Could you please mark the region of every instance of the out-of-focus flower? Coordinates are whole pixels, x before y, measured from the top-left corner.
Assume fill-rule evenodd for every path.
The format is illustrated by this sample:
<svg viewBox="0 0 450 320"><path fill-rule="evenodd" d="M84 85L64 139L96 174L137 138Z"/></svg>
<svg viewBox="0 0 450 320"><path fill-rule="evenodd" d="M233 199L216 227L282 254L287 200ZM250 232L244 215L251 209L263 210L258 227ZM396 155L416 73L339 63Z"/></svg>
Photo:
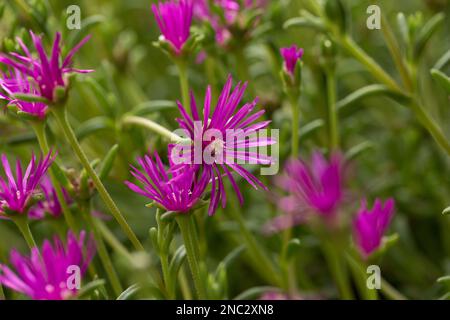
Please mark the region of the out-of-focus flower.
<svg viewBox="0 0 450 320"><path fill-rule="evenodd" d="M18 53L0 54L0 62L7 66L15 69L23 75L22 77L30 77L33 82L33 91L28 87L26 91L21 93L29 94L30 93L43 97L51 102L56 102L55 89L59 87L66 89L68 82L65 76L73 72L80 73L92 72L94 70L83 70L71 68L73 55L89 40L90 36L87 36L70 51L64 59L61 58L61 34L57 32L53 44L51 55L47 55L44 49L41 38L30 31L30 34L35 48L37 52L37 58L32 56L30 51L19 37L17 41L25 54L24 56ZM18 91L13 92L18 94Z"/></svg>
<svg viewBox="0 0 450 320"><path fill-rule="evenodd" d="M284 66L285 70L289 75L294 76L295 68L297 64L297 63L301 58L303 55L303 50L302 48L298 48L297 45L292 45L291 47L283 48L280 49L280 52L283 58L284 62Z"/></svg>
<svg viewBox="0 0 450 320"><path fill-rule="evenodd" d="M22 72L15 68L11 68L8 72L4 73L2 72L0 76L0 87L3 89L4 93L0 92L0 99L4 99L9 101L9 105L14 105L21 111L26 113L39 119L44 119L46 114L47 108L47 104L40 102L33 102L18 100L12 96L17 93L38 95L39 94L36 89L32 87L27 78L27 77L22 74Z"/></svg>
<svg viewBox="0 0 450 320"><path fill-rule="evenodd" d="M238 1L234 0L216 0L211 3L209 0L194 0L194 16L199 20L209 22L214 30L216 35L216 40L219 45L225 45L231 37L232 35L231 29L238 27L239 29L239 21L245 19L240 19L240 15L244 10L248 10L262 8L267 4L267 0L244 0L242 8Z"/></svg>
<svg viewBox="0 0 450 320"><path fill-rule="evenodd" d="M47 213L48 214L56 218L62 216L62 208L60 203L57 197L56 191L53 186L48 176L46 174L43 178L40 184L40 188L44 195L44 199L32 207L30 209L28 213L30 218L35 219L43 219ZM63 190L64 196L67 203L70 204L72 201L69 196L65 190Z"/></svg>
<svg viewBox="0 0 450 320"><path fill-rule="evenodd" d="M153 200L169 211L185 213L192 209L201 198L209 182L210 178L208 172L203 172L200 177L193 166L184 166L175 168L172 164L167 171L156 151L153 159L149 154L137 160L143 172L133 166L131 173L142 184L142 188L126 180L125 184L133 191Z"/></svg>
<svg viewBox="0 0 450 320"><path fill-rule="evenodd" d="M165 39L172 44L174 50L177 55L181 54L182 49L189 37L193 14L193 5L191 0L169 0L169 1L152 5L152 10L160 30Z"/></svg>
<svg viewBox="0 0 450 320"><path fill-rule="evenodd" d="M287 294L280 291L278 291L272 290L274 291L269 291L264 293L260 298L260 300L305 300L305 298L297 294Z"/></svg>
<svg viewBox="0 0 450 320"><path fill-rule="evenodd" d="M29 297L34 300L60 300L67 299L75 295L78 291L77 284L72 282L69 278L75 272L75 268L78 267L80 272L80 277L84 275L90 262L95 254L95 245L92 236L85 245L86 232L81 231L78 239L70 230L67 237L67 244L65 248L62 240L55 236L53 244L49 241L45 240L41 249L37 248L32 248L30 256L23 256L15 250L12 250L10 256L10 263L14 267L15 272L5 265L0 264L0 283L4 286L21 293Z"/></svg>
<svg viewBox="0 0 450 320"><path fill-rule="evenodd" d="M223 208L226 204L226 196L223 181L223 176L227 175L242 205L243 197L238 186L231 173L230 169L236 172L256 189L259 185L262 189L267 189L255 176L238 164L242 162L256 164L271 164L273 159L259 152L252 152L249 148L263 147L276 143L272 138L258 136L258 133L269 125L270 121L254 122L264 114L264 110L252 113L257 103L257 99L238 108L248 83L237 85L231 93L232 79L230 75L221 93L217 103L211 115L211 88L207 87L203 109L203 116L199 115L195 99L191 91L191 116L188 110L179 101L177 104L183 118L177 120L185 135L194 142L190 146L182 146L182 153L177 148L177 153L171 152L172 161L177 164L183 163L194 164L201 167L202 171L206 171L212 178L212 190L209 214L213 215L221 199ZM176 155L177 160L173 160Z"/></svg>
<svg viewBox="0 0 450 320"><path fill-rule="evenodd" d="M310 217L311 212L319 215L328 220L333 219L343 199L343 166L340 154L333 154L328 162L319 151L315 151L312 156L311 162L309 165L300 159L289 160L286 166L285 173L277 180L277 184L288 193L286 196L282 197L277 200L277 205L287 214L278 217L267 223L264 228L266 233L271 233L285 229L304 222Z"/></svg>
<svg viewBox="0 0 450 320"><path fill-rule="evenodd" d="M16 175L14 176L7 158L3 153L1 156L2 165L6 178L6 180L0 176L0 214L3 215L8 212L12 212L22 214L28 209L29 201L34 193L40 182L53 161L55 157L50 152L46 157L39 159L37 164L35 155L32 155L31 160L24 174L19 159L16 163Z"/></svg>
<svg viewBox="0 0 450 320"><path fill-rule="evenodd" d="M363 201L353 223L353 228L355 241L359 249L364 257L368 257L372 253L379 248L384 233L388 227L393 215L395 202L392 198L387 199L384 204L384 206L380 199L376 199L373 207L370 211L367 207L366 201Z"/></svg>

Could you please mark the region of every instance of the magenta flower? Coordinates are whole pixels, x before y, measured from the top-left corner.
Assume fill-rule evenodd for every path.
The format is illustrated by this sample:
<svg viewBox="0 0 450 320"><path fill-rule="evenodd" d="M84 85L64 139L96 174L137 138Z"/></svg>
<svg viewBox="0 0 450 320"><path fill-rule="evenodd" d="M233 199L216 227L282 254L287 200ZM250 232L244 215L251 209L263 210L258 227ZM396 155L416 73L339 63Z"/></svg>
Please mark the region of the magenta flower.
<svg viewBox="0 0 450 320"><path fill-rule="evenodd" d="M292 45L291 47L283 48L280 49L280 52L284 60L284 67L286 71L289 75L294 76L295 68L297 64L297 63L302 57L304 52L302 48L298 48L297 45Z"/></svg>
<svg viewBox="0 0 450 320"><path fill-rule="evenodd" d="M42 179L40 185L40 189L43 193L44 199L29 209L28 216L33 219L42 219L48 214L56 218L60 217L62 214L62 208L60 203L57 197L56 191L53 186L49 178L46 174ZM64 196L66 203L70 204L72 201L67 192L63 189Z"/></svg>
<svg viewBox="0 0 450 320"><path fill-rule="evenodd" d="M175 168L172 164L168 170L165 169L157 152L154 152L154 158L147 155L137 160L143 172L133 166L131 173L144 187L140 187L133 183L126 181L125 183L131 190L148 198L151 199L163 207L168 211L173 211L183 213L190 211L197 203L201 198L208 184L210 177L206 171L200 177L193 166L184 166Z"/></svg>
<svg viewBox="0 0 450 320"><path fill-rule="evenodd" d="M23 294L34 300L60 300L67 299L75 295L78 291L76 284L69 277L76 272L74 268L78 267L82 277L84 275L91 260L95 252L95 246L92 236L88 241L85 249L85 241L86 233L81 231L78 240L70 230L67 237L67 243L66 248L60 238L54 236L53 246L50 241L45 240L41 249L37 248L33 248L29 257L23 256L15 250L11 250L10 261L15 270L15 272L5 265L0 264L0 283L4 286Z"/></svg>
<svg viewBox="0 0 450 320"><path fill-rule="evenodd" d="M342 185L342 161L340 155L333 154L329 162L323 157L321 153L316 151L312 156L311 165L308 165L301 160L292 160L287 163L285 175L279 181L281 187L285 189L290 195L282 199L280 203L282 208L289 212L303 212L311 210L319 214L324 217L332 217L336 212L336 210L341 203L343 198Z"/></svg>
<svg viewBox="0 0 450 320"><path fill-rule="evenodd" d="M376 199L372 211L367 208L366 201L363 201L353 223L354 235L355 241L362 254L366 258L380 246L383 235L388 227L393 215L395 202L391 197L383 205L381 199Z"/></svg>
<svg viewBox="0 0 450 320"><path fill-rule="evenodd" d="M21 111L38 118L41 119L45 118L46 113L47 109L47 105L41 102L33 102L23 101L13 98L13 94L19 93L39 95L36 89L32 87L27 78L19 70L14 68L10 68L9 72L5 73L1 73L0 80L0 88L2 88L5 94L0 93L0 99L4 99L9 101L8 105L14 105Z"/></svg>
<svg viewBox="0 0 450 320"><path fill-rule="evenodd" d="M267 189L257 178L238 163L265 164L271 164L273 160L261 152L252 152L249 148L263 147L276 143L272 138L258 137L259 132L268 126L270 121L254 122L264 114L264 110L253 113L257 100L238 107L246 89L247 83L237 85L231 93L232 79L230 75L211 114L211 87L207 88L203 109L203 116L199 115L195 99L191 91L191 116L185 108L178 101L177 105L183 117L177 121L187 137L191 139L194 143L188 146L175 145L170 154L171 160L175 163L195 164L211 176L212 190L209 214L213 215L221 199L223 208L226 203L226 195L222 177L227 175L242 205L243 198L239 188L231 173L230 169L236 172L256 189L259 185L262 189ZM181 152L177 147L181 147Z"/></svg>
<svg viewBox="0 0 450 320"><path fill-rule="evenodd" d="M35 48L37 52L37 58L33 57L31 53L20 38L16 38L25 55L21 55L17 53L4 54L0 54L0 62L11 68L13 68L20 72L24 77L29 77L33 79L33 90L31 93L36 94L52 102L55 102L55 89L58 87L65 87L68 85L66 75L74 72L83 73L91 72L94 70L83 70L71 68L73 55L89 40L90 36L86 37L82 40L68 53L66 57L62 61L60 44L61 38L61 34L57 32L53 45L51 55L47 55L43 47L41 38L30 31L30 34ZM30 93L29 86L24 93Z"/></svg>
<svg viewBox="0 0 450 320"><path fill-rule="evenodd" d="M174 50L177 55L181 54L182 49L189 37L193 14L193 5L191 0L170 0L164 3L158 3L158 5L152 4L152 10L160 30L165 39L172 44Z"/></svg>
<svg viewBox="0 0 450 320"><path fill-rule="evenodd" d="M44 158L39 160L37 164L35 155L33 155L24 175L19 159L16 163L16 178L13 174L6 155L2 154L1 159L4 171L7 179L5 181L0 175L0 214L4 214L8 212L13 212L21 214L25 212L28 207L30 198L31 198L43 177L53 161L55 157L50 153Z"/></svg>

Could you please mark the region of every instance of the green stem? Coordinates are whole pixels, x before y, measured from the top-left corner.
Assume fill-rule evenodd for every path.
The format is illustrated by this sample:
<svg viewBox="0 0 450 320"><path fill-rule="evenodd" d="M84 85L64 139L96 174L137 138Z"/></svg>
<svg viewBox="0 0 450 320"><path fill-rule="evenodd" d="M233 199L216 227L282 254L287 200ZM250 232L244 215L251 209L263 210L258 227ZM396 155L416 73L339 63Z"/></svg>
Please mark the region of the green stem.
<svg viewBox="0 0 450 320"><path fill-rule="evenodd" d="M190 108L189 87L188 77L187 66L186 62L182 60L178 60L174 62L177 65L179 73L179 77L181 94L182 98L183 106L186 110Z"/></svg>
<svg viewBox="0 0 450 320"><path fill-rule="evenodd" d="M191 234L192 230L189 219L193 219L189 214L180 214L175 218L179 226L180 230L186 250L188 261L191 271L194 283L197 293L199 299L206 299L206 290L204 286L204 280L201 276L199 264L199 258L198 254L199 250L197 246L199 244L194 241L193 235Z"/></svg>
<svg viewBox="0 0 450 320"><path fill-rule="evenodd" d="M392 78L389 74L388 74L363 50L356 44L350 36L345 35L340 38L342 44L345 49L364 65L365 65L374 76L377 79L388 86L388 87L397 92L402 92L401 88L398 85Z"/></svg>
<svg viewBox="0 0 450 320"><path fill-rule="evenodd" d="M0 284L0 300L6 300L6 296L5 296L2 284Z"/></svg>
<svg viewBox="0 0 450 320"><path fill-rule="evenodd" d="M348 261L348 264L355 280L360 294L360 297L367 300L377 300L378 298L377 289L370 289L367 285L367 274L366 272L367 268L367 264L359 257L348 254L347 253L346 257Z"/></svg>
<svg viewBox="0 0 450 320"><path fill-rule="evenodd" d="M298 102L299 98L298 96L293 95L289 95L290 105L291 103L292 117L292 127L291 154L292 158L297 158L298 156L299 150L298 152L299 146L299 132L300 110Z"/></svg>
<svg viewBox="0 0 450 320"><path fill-rule="evenodd" d="M445 135L440 127L431 116L427 113L423 107L418 104L413 102L411 105L412 110L415 112L416 116L419 121L429 132L440 147L450 156L450 144Z"/></svg>
<svg viewBox="0 0 450 320"><path fill-rule="evenodd" d="M329 132L330 136L329 140L330 146L330 152L339 148L339 139L338 118L338 114L336 106L336 89L335 72L330 67L326 72L327 77L326 81L327 89L328 107L329 127Z"/></svg>
<svg viewBox="0 0 450 320"><path fill-rule="evenodd" d="M123 289L120 282L119 278L115 270L103 240L102 235L97 226L89 210L83 208L82 210L86 221L93 232L96 244L97 251L99 255L100 259L108 277L115 295L118 297L122 293Z"/></svg>
<svg viewBox="0 0 450 320"><path fill-rule="evenodd" d="M272 262L262 250L258 243L251 232L249 231L241 214L240 209L233 200L231 203L234 207L227 211L231 216L238 224L240 229L240 232L243 237L249 253L254 263L254 266L261 276L272 284L277 286L281 286L282 282L278 275L279 273L274 266Z"/></svg>
<svg viewBox="0 0 450 320"><path fill-rule="evenodd" d="M125 116L122 121L122 125L128 125L132 124L141 126L150 130L156 133L165 138L171 142L177 143L185 141L184 139L155 122L149 119L137 116Z"/></svg>
<svg viewBox="0 0 450 320"><path fill-rule="evenodd" d="M161 267L163 275L163 278L166 290L168 300L169 299L175 299L175 295L173 289L172 283L169 270L169 261L168 254L164 253L161 253L160 255Z"/></svg>
<svg viewBox="0 0 450 320"><path fill-rule="evenodd" d="M134 246L136 250L141 251L145 250L133 231L128 224L115 203L91 165L87 157L81 147L74 132L69 123L67 117L67 112L65 107L58 106L52 109L53 113L71 146L85 169L92 180L102 199L107 207L122 229Z"/></svg>
<svg viewBox="0 0 450 320"><path fill-rule="evenodd" d="M349 282L348 276L345 263L343 259L345 253L337 246L329 240L327 239L322 241L323 246L323 251L329 267L331 271L339 290L342 299L350 300L354 298Z"/></svg>
<svg viewBox="0 0 450 320"><path fill-rule="evenodd" d="M408 300L407 297L406 297L398 291L392 286L383 278L381 278L381 290L385 296L393 300Z"/></svg>
<svg viewBox="0 0 450 320"><path fill-rule="evenodd" d="M56 196L61 206L63 214L69 228L75 232L79 231L78 230L76 222L67 204L63 191L62 187L59 182L56 178L56 170L53 166L57 164L55 163L50 169L50 177L51 181L56 193ZM33 121L32 125L39 143L41 150L44 155L47 155L50 151L46 137L45 132L45 122L41 121Z"/></svg>
<svg viewBox="0 0 450 320"><path fill-rule="evenodd" d="M12 217L11 215L11 220L15 223L25 240L27 244L30 249L37 248L37 245L32 234L28 224L27 217L22 215L13 215Z"/></svg>

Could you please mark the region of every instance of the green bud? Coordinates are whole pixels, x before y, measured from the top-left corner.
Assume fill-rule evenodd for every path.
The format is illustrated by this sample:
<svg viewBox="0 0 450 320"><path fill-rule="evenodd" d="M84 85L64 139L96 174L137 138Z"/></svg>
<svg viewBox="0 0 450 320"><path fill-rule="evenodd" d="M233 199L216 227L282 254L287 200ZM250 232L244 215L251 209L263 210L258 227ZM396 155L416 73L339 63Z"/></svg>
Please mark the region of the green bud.
<svg viewBox="0 0 450 320"><path fill-rule="evenodd" d="M338 27L340 32L344 33L347 31L348 27L348 21L346 8L344 6L342 2L342 0L327 0L325 4L325 11L326 15L331 22L335 23Z"/></svg>
<svg viewBox="0 0 450 320"><path fill-rule="evenodd" d="M160 250L158 239L158 231L155 227L151 227L149 231L149 235L152 242L152 244L154 248L158 253Z"/></svg>

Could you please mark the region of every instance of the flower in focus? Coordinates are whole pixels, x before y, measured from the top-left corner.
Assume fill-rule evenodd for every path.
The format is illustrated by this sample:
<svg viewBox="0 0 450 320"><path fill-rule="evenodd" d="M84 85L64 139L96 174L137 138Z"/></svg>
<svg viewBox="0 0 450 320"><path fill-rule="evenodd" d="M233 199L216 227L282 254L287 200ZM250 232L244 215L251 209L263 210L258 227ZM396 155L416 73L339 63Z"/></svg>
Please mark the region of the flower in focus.
<svg viewBox="0 0 450 320"><path fill-rule="evenodd" d="M376 199L373 207L370 211L367 207L366 201L363 201L359 210L354 220L353 225L355 241L363 256L367 257L379 247L384 233L388 227L393 215L395 202L392 198L387 199L384 204L384 206L380 199Z"/></svg>
<svg viewBox="0 0 450 320"><path fill-rule="evenodd" d="M62 216L62 208L60 203L57 197L56 191L53 186L48 176L46 174L42 179L40 184L40 188L44 195L44 199L32 207L30 209L28 213L30 218L35 219L43 219L47 213L48 214L56 218ZM72 201L69 196L65 190L63 190L64 196L67 203L70 204Z"/></svg>
<svg viewBox="0 0 450 320"><path fill-rule="evenodd" d="M29 297L34 300L60 300L67 299L75 295L79 288L71 282L69 278L73 272L72 268L78 267L80 272L80 276L84 275L91 260L95 252L95 244L91 236L85 247L86 232L81 231L78 239L70 230L67 237L67 244L65 248L61 239L55 236L53 244L49 241L45 240L41 248L33 248L29 257L23 256L15 250L12 250L10 254L10 261L15 270L15 272L8 266L0 264L0 284L13 290L21 293Z"/></svg>
<svg viewBox="0 0 450 320"><path fill-rule="evenodd" d="M169 0L169 1L152 5L152 10L160 30L165 39L172 44L174 50L177 55L181 54L182 49L189 37L193 14L193 5L191 0Z"/></svg>
<svg viewBox="0 0 450 320"><path fill-rule="evenodd" d="M259 185L262 189L267 189L257 178L238 163L271 164L273 159L259 152L253 152L250 148L255 148L265 147L275 143L275 139L259 136L258 133L269 125L270 121L254 122L264 114L264 110L252 113L257 103L257 99L250 103L246 103L242 107L238 107L246 89L247 83L237 85L231 93L232 79L230 75L221 93L217 103L211 115L211 87L207 88L204 102L202 118L198 112L195 99L191 91L191 116L188 111L179 101L177 104L183 118L177 120L187 137L191 139L194 143L188 146L182 146L182 152L174 147L170 153L171 159L176 164L185 163L198 165L211 176L212 190L209 215L213 215L221 199L223 208L226 203L226 195L222 177L226 175L230 181L242 205L243 197L237 184L231 173L230 169L236 172L256 189Z"/></svg>
<svg viewBox="0 0 450 320"><path fill-rule="evenodd" d="M157 152L154 152L154 158L148 155L138 159L138 162L143 172L139 171L136 167L132 166L131 174L142 183L143 187L140 187L126 180L125 184L133 191L153 200L163 207L168 211L172 211L185 213L192 209L201 198L208 184L210 177L206 171L199 177L196 170L191 166L184 166L175 168L172 164L168 170L165 169Z"/></svg>
<svg viewBox="0 0 450 320"><path fill-rule="evenodd" d="M0 62L9 67L14 69L22 74L21 78L30 77L33 83L31 85L33 89L29 87L24 87L26 94L32 93L40 96L52 102L56 102L55 89L59 87L66 88L68 84L65 75L75 72L82 73L92 72L94 70L83 70L71 68L73 55L89 40L90 36L87 36L82 40L68 53L66 57L62 61L61 54L61 34L57 32L53 44L51 55L47 55L43 47L41 38L30 31L31 37L35 48L37 52L37 57L33 57L31 53L20 38L16 38L25 55L21 55L18 53L0 54ZM17 90L12 93L18 93Z"/></svg>
<svg viewBox="0 0 450 320"><path fill-rule="evenodd" d="M14 176L7 158L5 154L1 155L2 164L6 179L3 179L0 175L0 214L4 215L6 211L18 213L22 214L28 209L29 201L49 167L54 160L55 156L50 153L44 158L41 158L36 164L36 158L34 154L24 174L19 159L16 163L16 175Z"/></svg>
<svg viewBox="0 0 450 320"><path fill-rule="evenodd" d="M285 70L289 75L294 76L295 67L296 67L298 61L302 58L303 54L303 50L302 48L298 48L297 45L292 45L291 47L283 48L280 49L280 52L284 60L284 66Z"/></svg>
<svg viewBox="0 0 450 320"><path fill-rule="evenodd" d="M0 91L0 99L4 99L9 101L9 105L14 105L21 111L26 113L39 119L45 118L46 113L47 109L47 105L42 102L32 102L19 100L13 97L16 93L39 95L36 89L32 87L27 78L27 77L22 74L22 72L15 68L11 68L7 73L1 73L0 78L0 87L4 91L3 95Z"/></svg>

